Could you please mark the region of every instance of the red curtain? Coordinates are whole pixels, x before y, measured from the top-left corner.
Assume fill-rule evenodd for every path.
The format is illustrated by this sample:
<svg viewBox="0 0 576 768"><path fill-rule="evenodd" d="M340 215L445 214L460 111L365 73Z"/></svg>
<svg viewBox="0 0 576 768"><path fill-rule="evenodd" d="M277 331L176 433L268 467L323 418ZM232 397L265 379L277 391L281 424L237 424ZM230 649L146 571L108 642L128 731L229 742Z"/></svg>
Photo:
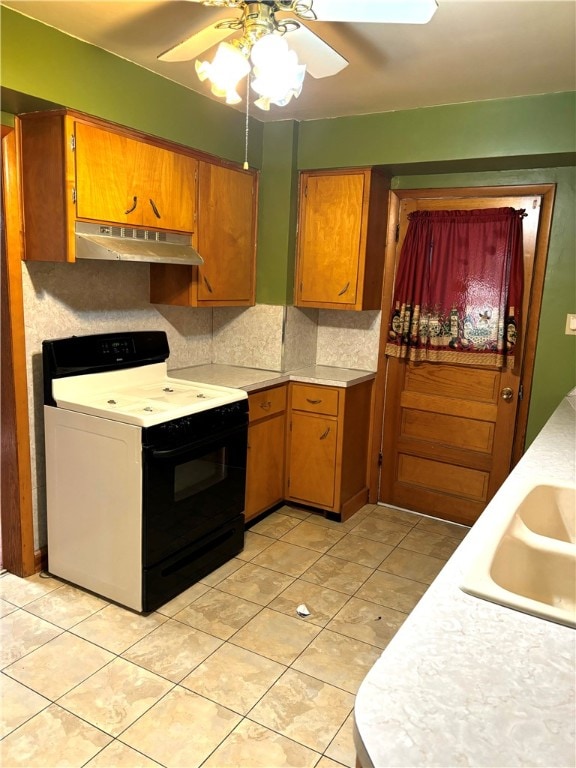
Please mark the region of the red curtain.
<svg viewBox="0 0 576 768"><path fill-rule="evenodd" d="M407 359L505 367L513 368L523 291L523 266L522 221L526 211L507 207L501 208L460 211L417 211L409 214L409 222L399 261L392 311L389 324L386 354Z"/></svg>

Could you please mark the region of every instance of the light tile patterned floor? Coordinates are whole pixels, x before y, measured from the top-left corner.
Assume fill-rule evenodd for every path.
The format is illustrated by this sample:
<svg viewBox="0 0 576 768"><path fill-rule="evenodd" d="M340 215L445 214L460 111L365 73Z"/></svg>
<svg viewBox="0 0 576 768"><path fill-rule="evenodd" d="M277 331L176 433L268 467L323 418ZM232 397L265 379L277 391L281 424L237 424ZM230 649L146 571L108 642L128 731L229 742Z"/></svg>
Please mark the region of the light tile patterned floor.
<svg viewBox="0 0 576 768"><path fill-rule="evenodd" d="M4 768L74 766L94 768L197 768L354 767L352 732L354 697L360 682L469 529L391 508L367 505L343 525L299 508L283 506L247 531L245 550L238 556L153 614L140 616L43 574L23 580L7 573L0 578L1 656L0 763ZM295 610L303 602L311 613L304 619Z"/></svg>

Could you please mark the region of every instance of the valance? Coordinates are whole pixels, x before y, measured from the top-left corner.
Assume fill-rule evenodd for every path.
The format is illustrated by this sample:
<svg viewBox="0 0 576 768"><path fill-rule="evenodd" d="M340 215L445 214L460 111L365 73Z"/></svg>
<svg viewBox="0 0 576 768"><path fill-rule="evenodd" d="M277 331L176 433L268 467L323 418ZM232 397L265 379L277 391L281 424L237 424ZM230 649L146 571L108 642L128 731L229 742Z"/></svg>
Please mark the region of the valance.
<svg viewBox="0 0 576 768"><path fill-rule="evenodd" d="M513 368L522 303L523 270L522 220L526 211L503 207L490 209L439 211L417 211L409 214L409 222L398 265L392 310L388 330L387 355L409 359Z"/></svg>

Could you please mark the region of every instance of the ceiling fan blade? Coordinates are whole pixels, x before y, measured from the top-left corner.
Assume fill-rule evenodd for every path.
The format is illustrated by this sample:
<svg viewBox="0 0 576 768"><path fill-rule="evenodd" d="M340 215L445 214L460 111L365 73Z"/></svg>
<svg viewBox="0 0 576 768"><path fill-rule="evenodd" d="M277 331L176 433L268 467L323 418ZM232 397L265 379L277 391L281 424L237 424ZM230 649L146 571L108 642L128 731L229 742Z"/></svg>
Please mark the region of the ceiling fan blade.
<svg viewBox="0 0 576 768"><path fill-rule="evenodd" d="M157 57L159 61L168 62L178 62L191 60L218 43L222 41L237 31L229 28L222 28L218 26L220 21L205 28L178 44L165 51Z"/></svg>
<svg viewBox="0 0 576 768"><path fill-rule="evenodd" d="M348 65L348 61L323 40L300 23L298 29L292 30L285 34L285 38L290 48L295 51L301 63L306 64L307 71L313 78L321 78L335 75Z"/></svg>
<svg viewBox="0 0 576 768"><path fill-rule="evenodd" d="M437 0L352 0L313 0L312 9L320 21L358 22L377 23L428 23L437 9Z"/></svg>

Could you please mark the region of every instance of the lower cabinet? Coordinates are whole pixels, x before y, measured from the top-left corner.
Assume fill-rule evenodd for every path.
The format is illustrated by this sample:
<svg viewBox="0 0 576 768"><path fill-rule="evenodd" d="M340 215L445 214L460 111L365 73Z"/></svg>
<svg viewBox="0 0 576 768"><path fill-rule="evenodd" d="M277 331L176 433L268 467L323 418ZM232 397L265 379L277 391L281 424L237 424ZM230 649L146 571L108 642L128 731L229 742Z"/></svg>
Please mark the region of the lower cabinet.
<svg viewBox="0 0 576 768"><path fill-rule="evenodd" d="M289 428L287 440L285 499L316 507L337 514L342 521L346 520L368 501L367 468L372 381L344 388L305 384L294 382L290 383L289 404Z"/></svg>
<svg viewBox="0 0 576 768"><path fill-rule="evenodd" d="M249 395L249 417L245 515L246 522L284 499L284 469L287 384L258 391Z"/></svg>
<svg viewBox="0 0 576 768"><path fill-rule="evenodd" d="M249 417L245 517L246 523L285 499L337 515L341 521L346 520L365 504L368 498L368 455L372 380L344 388L295 382L261 390L249 395Z"/></svg>

